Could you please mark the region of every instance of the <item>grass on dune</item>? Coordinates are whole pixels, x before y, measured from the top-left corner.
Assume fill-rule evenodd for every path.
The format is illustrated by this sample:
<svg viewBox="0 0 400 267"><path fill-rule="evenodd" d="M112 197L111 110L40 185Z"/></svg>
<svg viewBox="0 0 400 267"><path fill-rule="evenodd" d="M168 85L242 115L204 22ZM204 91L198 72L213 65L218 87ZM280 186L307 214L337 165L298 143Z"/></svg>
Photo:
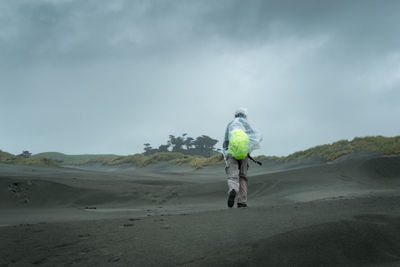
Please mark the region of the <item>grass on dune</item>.
<svg viewBox="0 0 400 267"><path fill-rule="evenodd" d="M143 167L161 162L170 162L177 165L186 164L196 169L203 168L207 166L220 165L224 164L224 160L221 154L214 155L210 157L206 157L193 155L185 155L181 153L171 152L160 152L152 155L146 156L142 154L137 154L125 156L107 155L66 155L61 153L53 152L37 154L30 158L19 157L0 150L0 163L20 165L49 166L58 166L58 163L65 165L69 164L74 165L79 165L94 162L100 163L104 165L119 165L128 163L132 163L139 167ZM303 151L299 151L285 157L267 156L257 156L256 160L270 160L281 163L296 161L300 162L307 159L321 159L327 162L333 161L343 156L356 152L375 152L384 155L400 155L400 136L392 137L374 136L368 137L357 137L350 141L346 140L340 140L331 144L320 145Z"/></svg>
<svg viewBox="0 0 400 267"><path fill-rule="evenodd" d="M27 158L20 156L16 156L14 155L0 150L0 163L15 165L28 166L44 166L57 167L58 165L54 160L47 158L42 158L40 157L36 158L30 157L32 158Z"/></svg>
<svg viewBox="0 0 400 267"><path fill-rule="evenodd" d="M110 159L118 157L117 155L109 154L89 154L73 155L69 155L57 152L43 152L45 153L41 153L33 155L32 158L48 158L53 160L63 165L77 165L84 164L91 161L99 161L107 159Z"/></svg>
<svg viewBox="0 0 400 267"><path fill-rule="evenodd" d="M0 161L1 161L7 158L13 157L15 156L11 154L0 150Z"/></svg>
<svg viewBox="0 0 400 267"><path fill-rule="evenodd" d="M99 162L103 165L109 165L107 166L126 164L134 164L138 167L145 167L151 164L154 164L162 162L170 162L174 164L179 165L187 164L195 169L199 169L208 166L222 164L224 163L223 157L220 154L209 157L198 156L194 155L185 155L181 153L171 152L161 152L151 155L147 156L142 154L137 154L126 156L121 156L103 160L93 160L85 163L94 162Z"/></svg>
<svg viewBox="0 0 400 267"><path fill-rule="evenodd" d="M142 154L133 154L135 155L122 156L109 159L102 161L103 165L118 165L128 163L132 163L136 164L137 167L144 167L150 164L152 164L164 161L170 161L184 156L180 153L168 152L160 152L149 156L146 156Z"/></svg>
<svg viewBox="0 0 400 267"><path fill-rule="evenodd" d="M210 166L220 165L224 164L224 160L222 154L220 155L216 155L206 158L208 157L196 156L185 156L181 158L174 160L174 163L179 164L177 165L187 164L193 168L198 169L205 168L203 167Z"/></svg>
<svg viewBox="0 0 400 267"><path fill-rule="evenodd" d="M346 140L340 140L331 144L327 144L318 146L302 151L296 152L286 157L275 158L278 162L288 162L296 160L301 161L304 159L312 158L316 158L324 160L330 162L335 160L343 156L356 152L374 152L379 153L383 155L396 155L400 154L400 136L393 137L375 136L371 136L367 137L357 137L350 141Z"/></svg>

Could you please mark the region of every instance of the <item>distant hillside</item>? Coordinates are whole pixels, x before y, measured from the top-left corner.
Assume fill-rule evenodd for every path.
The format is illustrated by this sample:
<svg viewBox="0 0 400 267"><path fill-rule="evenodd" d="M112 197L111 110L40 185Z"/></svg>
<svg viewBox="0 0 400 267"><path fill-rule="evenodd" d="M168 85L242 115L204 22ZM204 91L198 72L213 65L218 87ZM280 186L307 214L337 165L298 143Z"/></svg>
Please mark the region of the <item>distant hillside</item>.
<svg viewBox="0 0 400 267"><path fill-rule="evenodd" d="M31 166L50 166L55 167L59 165L53 160L48 158L39 157L35 158L27 158L20 156L16 156L14 155L0 150L0 163L16 165Z"/></svg>
<svg viewBox="0 0 400 267"><path fill-rule="evenodd" d="M338 159L343 156L358 152L374 152L383 155L396 155L400 154L400 136L392 137L374 136L376 137L365 137L361 138L357 137L350 141L346 140L342 140L329 144L317 146L303 151L296 152L286 157L266 156L261 156L255 157L259 160L272 160L281 163L286 163L296 161L300 163L306 160L312 160L316 159L323 162L331 162ZM133 163L140 167L144 167L148 165L164 161L168 161L174 164L187 164L192 167L198 169L206 166L215 165L221 165L225 163L221 154L210 157L206 157L193 155L185 155L180 153L170 152L160 152L149 156L141 154L137 154L126 156L122 156L106 159L92 160L106 165L118 165L128 163Z"/></svg>
<svg viewBox="0 0 400 267"><path fill-rule="evenodd" d="M384 155L400 155L400 136L392 137L372 136L370 137L355 137L352 141L342 140L333 143L318 146L302 151L296 152L286 157L262 156L258 158L263 159L270 159L282 162L300 161L307 159L319 159L327 162L331 162L343 156L358 152L375 152Z"/></svg>
<svg viewBox="0 0 400 267"><path fill-rule="evenodd" d="M11 154L0 150L0 161L3 159L10 158L8 157L12 157L15 156Z"/></svg>
<svg viewBox="0 0 400 267"><path fill-rule="evenodd" d="M89 163L100 163L103 165L119 165L128 163L132 163L139 167L144 167L148 165L166 161L177 165L186 164L197 169L207 166L225 164L221 154L207 157L192 155L185 155L181 153L173 152L161 152L151 155L136 154L125 156L121 156L110 154L101 154L67 155L62 153L54 152L39 153L29 158L25 158L7 153L0 150L0 163L24 165L54 166L61 165L81 165ZM344 156L359 152L373 152L383 155L400 155L400 136L393 137L373 136L371 137L357 137L350 141L346 140L342 140L329 144L317 146L303 151L299 151L285 157L267 156L261 156L255 157L259 160L272 160L280 163L284 163L296 161L301 163L306 160L310 160L316 159L323 162L332 162Z"/></svg>
<svg viewBox="0 0 400 267"><path fill-rule="evenodd" d="M91 154L73 155L69 155L57 152L43 152L45 153L41 153L33 155L32 158L49 158L62 165L75 165L84 164L88 162L95 161L102 161L112 159L118 157L117 155L109 154Z"/></svg>

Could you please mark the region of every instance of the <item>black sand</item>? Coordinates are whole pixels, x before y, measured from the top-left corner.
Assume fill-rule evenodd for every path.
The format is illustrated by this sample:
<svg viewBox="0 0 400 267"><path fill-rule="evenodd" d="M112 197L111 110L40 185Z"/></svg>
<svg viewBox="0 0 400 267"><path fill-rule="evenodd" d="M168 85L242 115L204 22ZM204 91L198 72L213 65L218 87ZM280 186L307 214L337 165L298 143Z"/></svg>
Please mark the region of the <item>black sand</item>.
<svg viewBox="0 0 400 267"><path fill-rule="evenodd" d="M316 162L307 166L291 165L273 166L269 164L262 168L252 165L250 172L248 209L226 208L227 189L223 167L212 167L194 172L189 167L161 164L142 169L126 166L109 169L98 166L87 166L83 169L61 168L37 168L0 165L0 266L95 266L318 266L400 266L400 157L350 159L335 164L320 164Z"/></svg>

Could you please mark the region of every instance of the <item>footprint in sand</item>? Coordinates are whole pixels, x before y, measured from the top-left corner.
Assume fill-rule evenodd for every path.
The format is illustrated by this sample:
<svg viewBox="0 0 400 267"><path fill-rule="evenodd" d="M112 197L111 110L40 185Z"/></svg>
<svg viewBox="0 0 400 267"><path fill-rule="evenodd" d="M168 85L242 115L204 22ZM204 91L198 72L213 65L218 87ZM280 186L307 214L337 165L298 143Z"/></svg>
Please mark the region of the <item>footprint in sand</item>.
<svg viewBox="0 0 400 267"><path fill-rule="evenodd" d="M47 261L47 257L43 257L45 258L42 258L35 260L31 262L33 265L40 265L46 262Z"/></svg>
<svg viewBox="0 0 400 267"><path fill-rule="evenodd" d="M90 250L87 248L85 248L81 250L80 254L83 255L88 254Z"/></svg>
<svg viewBox="0 0 400 267"><path fill-rule="evenodd" d="M8 191L13 194L13 196L21 202L26 204L30 203L30 196L29 198L30 187L32 184L32 182L30 180L25 183L21 182L14 182L9 184L8 187Z"/></svg>
<svg viewBox="0 0 400 267"><path fill-rule="evenodd" d="M127 223L123 224L120 226L121 228L130 227L134 226L134 224L130 223Z"/></svg>
<svg viewBox="0 0 400 267"><path fill-rule="evenodd" d="M80 234L77 236L81 239L89 239L90 235L91 234Z"/></svg>
<svg viewBox="0 0 400 267"><path fill-rule="evenodd" d="M162 226L161 225L161 229L165 229L166 230L170 229L170 225L166 224Z"/></svg>
<svg viewBox="0 0 400 267"><path fill-rule="evenodd" d="M116 257L118 256L111 258L107 261L111 263L112 262L116 262L120 261L120 257Z"/></svg>

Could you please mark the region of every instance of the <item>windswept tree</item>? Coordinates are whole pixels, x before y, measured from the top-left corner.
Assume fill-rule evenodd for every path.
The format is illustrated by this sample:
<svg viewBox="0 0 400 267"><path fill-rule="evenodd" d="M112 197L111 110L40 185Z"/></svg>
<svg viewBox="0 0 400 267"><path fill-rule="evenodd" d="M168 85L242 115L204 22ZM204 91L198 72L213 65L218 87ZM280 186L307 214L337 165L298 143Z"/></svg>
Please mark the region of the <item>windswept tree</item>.
<svg viewBox="0 0 400 267"><path fill-rule="evenodd" d="M160 145L158 149L158 152L169 152L169 149L170 145L168 144L166 145Z"/></svg>
<svg viewBox="0 0 400 267"><path fill-rule="evenodd" d="M174 151L175 149L176 144L175 143L176 137L173 135L169 135L169 139L167 143L168 146L171 147L171 151Z"/></svg>
<svg viewBox="0 0 400 267"><path fill-rule="evenodd" d="M184 145L188 151L192 149L193 148L193 144L194 138L190 137L188 137L184 139Z"/></svg>
<svg viewBox="0 0 400 267"><path fill-rule="evenodd" d="M196 152L200 154L199 155L207 156L211 156L215 150L214 145L219 141L215 139L213 139L205 135L204 135L197 137L193 142L193 144L195 147Z"/></svg>
<svg viewBox="0 0 400 267"><path fill-rule="evenodd" d="M184 136L182 137L178 136L178 137L173 136L175 135L171 135L170 134L168 143L171 147L171 151L174 152L182 152L183 148L182 148L185 143L184 140Z"/></svg>
<svg viewBox="0 0 400 267"><path fill-rule="evenodd" d="M212 155L218 151L214 147L218 140L209 137L205 135L200 136L195 139L187 135L185 132L182 136L175 137L174 135L169 135L169 139L166 145L161 145L157 148L152 148L149 143L144 143L144 155L151 155L158 152L177 152L189 155L200 155L208 157Z"/></svg>
<svg viewBox="0 0 400 267"><path fill-rule="evenodd" d="M183 148L184 143L185 145L184 136L181 137L177 137L175 140L175 151L178 152L182 152Z"/></svg>
<svg viewBox="0 0 400 267"><path fill-rule="evenodd" d="M145 143L144 146L145 146L144 149L145 152L142 154L146 155L150 155L152 151L153 148L151 147L149 143Z"/></svg>
<svg viewBox="0 0 400 267"><path fill-rule="evenodd" d="M33 153L31 153L28 151L24 151L19 155L18 156L26 158L30 158L32 154Z"/></svg>

